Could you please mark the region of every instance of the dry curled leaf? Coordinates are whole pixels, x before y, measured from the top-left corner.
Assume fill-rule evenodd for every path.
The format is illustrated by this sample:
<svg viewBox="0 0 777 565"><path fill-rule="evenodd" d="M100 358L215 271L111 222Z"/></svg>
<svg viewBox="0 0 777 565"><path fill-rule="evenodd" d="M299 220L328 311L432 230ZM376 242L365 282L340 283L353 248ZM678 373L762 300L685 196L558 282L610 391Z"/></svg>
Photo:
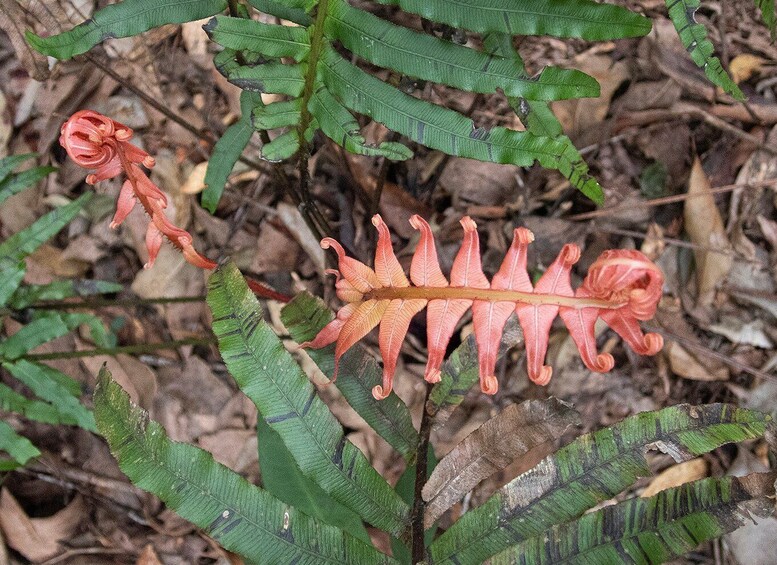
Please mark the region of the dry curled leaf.
<svg viewBox="0 0 777 565"><path fill-rule="evenodd" d="M506 467L516 459L530 453L539 459L548 453L554 442L569 426L580 424L579 415L570 405L555 398L542 401L529 400L519 405L512 405L474 431L449 453L438 465L423 488L422 496L427 503L425 518L425 527L429 527L448 509L485 478Z"/></svg>

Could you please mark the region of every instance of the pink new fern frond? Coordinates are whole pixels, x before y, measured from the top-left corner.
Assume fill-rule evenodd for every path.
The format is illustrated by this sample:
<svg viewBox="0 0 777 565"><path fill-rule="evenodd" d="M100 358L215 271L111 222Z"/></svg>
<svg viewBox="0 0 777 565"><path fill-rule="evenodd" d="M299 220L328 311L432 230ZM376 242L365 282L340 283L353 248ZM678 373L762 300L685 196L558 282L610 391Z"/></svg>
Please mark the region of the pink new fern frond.
<svg viewBox="0 0 777 565"><path fill-rule="evenodd" d="M412 259L409 282L394 254L387 226L378 214L371 219L379 234L373 269L346 255L341 245L332 238L324 238L320 243L324 249L333 248L338 255L339 269L329 271L337 276L336 286L338 297L347 303L313 340L301 345L319 348L335 342L335 379L339 360L345 352L379 324L379 345L384 364L382 384L373 388L374 398L383 399L389 396L401 346L413 316L426 307L428 351L425 379L433 383L440 380L442 364L447 346L459 320L472 307L478 355L481 391L493 395L499 387L494 374L500 340L506 322L512 312L516 313L524 334L529 378L537 384L546 385L551 378L552 368L544 365L552 322L559 314L566 325L587 367L595 372L606 372L613 368L614 360L610 354L597 352L594 325L600 317L638 353L651 356L663 348L662 336L653 333L643 334L637 321L652 318L662 293L663 273L640 252L631 250L606 250L592 266L582 285L575 292L570 285L571 269L581 256L579 246L567 244L534 287L526 270L528 246L535 237L525 228L515 228L512 244L500 268L490 283L482 271L476 223L469 217L463 217L464 241L453 263L449 282L441 271L430 225L418 215L411 216L410 224L420 231L420 240Z"/></svg>
<svg viewBox="0 0 777 565"><path fill-rule="evenodd" d="M72 115L62 126L59 141L73 161L83 168L96 170L93 174L86 175L86 182L93 185L101 181L116 177L123 172L126 176L117 201L116 211L110 226L115 229L124 221L138 201L150 218L145 240L149 256L145 268L153 266L164 238L181 251L186 261L197 267L208 270L216 268L217 264L195 250L192 235L187 231L173 224L166 216L167 198L160 188L151 181L139 165L151 169L155 164L154 158L130 142L133 136L133 129L101 114L90 110L82 110ZM247 284L254 293L262 297L288 302L290 297L275 291L256 281L246 277Z"/></svg>

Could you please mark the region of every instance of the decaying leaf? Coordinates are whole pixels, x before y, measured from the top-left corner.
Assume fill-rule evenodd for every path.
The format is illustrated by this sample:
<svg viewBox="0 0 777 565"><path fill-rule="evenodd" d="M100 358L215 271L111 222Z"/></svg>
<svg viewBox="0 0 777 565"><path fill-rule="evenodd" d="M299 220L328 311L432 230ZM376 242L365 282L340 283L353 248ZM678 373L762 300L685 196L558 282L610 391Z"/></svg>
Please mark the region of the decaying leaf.
<svg viewBox="0 0 777 565"><path fill-rule="evenodd" d="M7 489L3 489L0 495L0 526L9 546L17 551L30 561L37 563L51 558L64 551L60 541L69 539L77 530L85 516L86 508L83 500L79 494L63 509L51 516L44 518L30 518L26 512Z"/></svg>
<svg viewBox="0 0 777 565"><path fill-rule="evenodd" d="M672 372L684 378L700 381L721 381L728 380L729 376L729 371L727 367L723 365L719 365L714 368L703 365L693 354L674 341L668 341L665 347L669 360Z"/></svg>
<svg viewBox="0 0 777 565"><path fill-rule="evenodd" d="M530 454L541 457L553 448L553 443L569 426L579 424L579 415L570 405L555 398L542 401L532 400L510 406L476 430L457 446L440 462L424 487L422 494L426 502L425 527L430 527L447 509L484 479L507 466L519 457Z"/></svg>
<svg viewBox="0 0 777 565"><path fill-rule="evenodd" d="M662 491L671 488L677 487L687 483L701 479L707 476L708 472L708 463L702 458L697 458L674 465L673 465L662 472L656 477L651 482L640 496L643 498L649 498Z"/></svg>
<svg viewBox="0 0 777 565"><path fill-rule="evenodd" d="M26 17L21 7L15 0L0 2L0 27L8 36L16 54L25 69L34 80L41 81L46 80L49 75L49 69L46 57L31 47L24 37Z"/></svg>
<svg viewBox="0 0 777 565"><path fill-rule="evenodd" d="M697 292L697 306L711 306L717 285L725 278L731 267L732 255L727 252L730 248L721 216L713 198L709 181L702 167L700 160L696 158L693 165L689 182L688 193L690 197L685 202L684 212L685 228L693 243L705 249L695 249ZM707 251L709 247L723 252Z"/></svg>

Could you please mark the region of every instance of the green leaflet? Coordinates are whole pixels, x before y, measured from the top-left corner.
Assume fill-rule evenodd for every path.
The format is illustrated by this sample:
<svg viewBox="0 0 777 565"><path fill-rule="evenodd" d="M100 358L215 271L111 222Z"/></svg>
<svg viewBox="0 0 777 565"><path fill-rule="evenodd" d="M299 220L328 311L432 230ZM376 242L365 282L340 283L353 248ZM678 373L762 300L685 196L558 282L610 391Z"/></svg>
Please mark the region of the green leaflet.
<svg viewBox="0 0 777 565"><path fill-rule="evenodd" d="M576 564L599 563L645 564L662 563L691 551L699 545L752 522L750 516L766 517L772 514L776 473L764 473L741 477L709 478L665 490L650 498L636 498L587 514L576 520L555 526L491 559L491 565L531 565L563 563Z"/></svg>
<svg viewBox="0 0 777 565"><path fill-rule="evenodd" d="M77 396L72 395L73 391L61 384L62 378L73 380L63 373L44 364L32 363L24 360L20 360L14 363L3 362L2 366L21 382L25 384L36 396L52 404L63 419L63 423L71 423L89 431L97 432L92 413L81 404Z"/></svg>
<svg viewBox="0 0 777 565"><path fill-rule="evenodd" d="M314 482L303 475L293 457L289 452L279 434L272 429L260 415L257 422L258 455L263 487L273 496L316 519L347 532L368 544L371 544L370 537L358 515L333 499Z"/></svg>
<svg viewBox="0 0 777 565"><path fill-rule="evenodd" d="M211 39L224 47L236 50L246 50L274 58L290 57L299 62L306 58L310 49L310 39L309 32L304 28L268 24L253 20L223 16L216 16L202 27Z"/></svg>
<svg viewBox="0 0 777 565"><path fill-rule="evenodd" d="M429 547L430 563L476 564L509 548L541 534L549 528L576 518L598 503L615 496L639 477L651 474L643 453L650 448L659 448L679 461L710 451L724 444L763 436L768 426L774 426L770 416L721 404L699 406L682 405L632 416L613 426L580 437L501 489L483 505L467 513Z"/></svg>
<svg viewBox="0 0 777 565"><path fill-rule="evenodd" d="M178 514L202 528L225 548L243 555L251 563L389 564L395 561L339 529L324 524L283 503L265 491L248 483L241 476L215 461L209 453L191 445L171 441L158 423L149 420L149 414L131 403L128 396L105 369L101 369L95 392L95 415L100 432L106 439L123 472L139 487L155 494Z"/></svg>
<svg viewBox="0 0 777 565"><path fill-rule="evenodd" d="M40 400L30 399L18 393L6 385L0 382L0 411L13 412L17 413L28 419L49 424L58 424L77 425L75 419L59 410L57 406Z"/></svg>
<svg viewBox="0 0 777 565"><path fill-rule="evenodd" d="M123 289L123 285L107 281L77 279L75 280L56 281L42 285L26 285L18 289L11 299L10 306L16 310L20 310L41 301L52 301L75 297L82 297L119 292Z"/></svg>
<svg viewBox="0 0 777 565"><path fill-rule="evenodd" d="M739 101L745 101L745 96L723 68L719 59L713 55L714 47L707 37L707 32L704 25L696 23L694 15L700 4L700 0L665 0L670 18L680 38L683 45L688 51L695 64L702 69L709 80Z"/></svg>
<svg viewBox="0 0 777 565"><path fill-rule="evenodd" d="M227 76L229 81L242 89L253 92L285 94L294 97L299 97L302 93L305 81L304 76L305 66L301 64L289 65L271 62L254 66L239 66L233 69Z"/></svg>
<svg viewBox="0 0 777 565"><path fill-rule="evenodd" d="M312 115L317 119L319 126L325 135L350 152L356 154L372 156L380 156L395 160L405 160L413 156L412 151L401 143L395 142L384 142L377 146L368 144L359 131L359 125L349 111L322 85L310 98L309 109Z"/></svg>
<svg viewBox="0 0 777 565"><path fill-rule="evenodd" d="M777 20L775 17L775 0L755 0L756 6L760 9L763 22L767 26L770 31L772 41L774 42L777 37Z"/></svg>
<svg viewBox="0 0 777 565"><path fill-rule="evenodd" d="M29 153L25 154L13 155L1 158L0 159L0 183L2 183L14 169L22 163L37 156L35 153Z"/></svg>
<svg viewBox="0 0 777 565"><path fill-rule="evenodd" d="M93 193L86 193L75 200L59 208L54 209L28 227L13 235L0 244L0 268L5 269L7 265L14 265L36 250L40 246L57 233L70 221L76 216L81 209L92 197ZM0 302L4 301L0 297Z"/></svg>
<svg viewBox="0 0 777 565"><path fill-rule="evenodd" d="M312 18L307 14L304 6L304 2L296 2L268 0L248 0L251 5L258 10L264 13L272 15L282 19L288 20L304 26L309 26L312 22Z"/></svg>
<svg viewBox="0 0 777 565"><path fill-rule="evenodd" d="M6 452L12 458L10 460L0 457L0 472L9 471L24 465L31 459L40 455L40 451L26 438L17 434L11 426L4 421L0 420L0 452Z"/></svg>
<svg viewBox="0 0 777 565"><path fill-rule="evenodd" d="M300 148L301 144L298 132L295 130L291 130L276 137L268 144L263 145L261 153L263 159L273 163L282 161L289 158L297 152Z"/></svg>
<svg viewBox="0 0 777 565"><path fill-rule="evenodd" d="M107 39L133 36L159 26L167 24L177 24L202 19L225 10L227 5L226 0L125 0L116 4L109 5L95 13L92 18L68 31L51 37L43 38L29 31L26 34L27 41L39 52L62 60L81 54Z"/></svg>
<svg viewBox="0 0 777 565"><path fill-rule="evenodd" d="M564 144L552 139L539 137L527 132L520 132L500 127L489 129L475 127L473 121L456 112L407 95L374 77L343 59L330 47L326 47L318 66L327 87L348 109L364 114L419 143L452 155L497 163L530 166L536 161L546 168L556 169L570 181L572 185L581 189L592 180L584 175L585 163L573 160Z"/></svg>
<svg viewBox="0 0 777 565"><path fill-rule="evenodd" d="M26 265L24 261L20 260L14 264L13 262L5 260L0 256L0 265L3 275L0 279L0 306L4 306L18 288L24 277L26 270Z"/></svg>
<svg viewBox="0 0 777 565"><path fill-rule="evenodd" d="M481 33L497 31L511 35L549 35L559 37L578 37L588 40L603 40L643 36L650 32L651 24L649 19L618 6L586 0L377 0L381 3L397 5L404 10L418 14L422 17L454 27Z"/></svg>
<svg viewBox="0 0 777 565"><path fill-rule="evenodd" d="M30 169L3 179L2 170L0 171L0 205L9 197L18 193L35 184L52 172L58 170L54 167L43 166ZM30 158L26 154L18 157ZM0 170L2 167L2 163L0 163Z"/></svg>
<svg viewBox="0 0 777 565"><path fill-rule="evenodd" d="M347 49L379 66L389 68L410 76L449 85L469 92L493 93L500 89L508 96L521 96L529 99L552 100L599 96L599 86L595 79L579 71L547 67L536 77L527 76L522 66L511 60L491 55L425 34L392 24L365 11L351 7L345 0L330 0L328 16L326 20L326 34L333 39L339 39Z"/></svg>
<svg viewBox="0 0 777 565"><path fill-rule="evenodd" d="M53 210L37 220L30 226L13 235L0 244L0 271L3 275L0 279L0 305L5 305L16 290L23 279L26 267L24 258L53 236L78 214L81 209L92 197L92 193L85 193L84 195L64 206ZM19 177L25 178L25 183L33 179L37 182L39 172L48 168L41 167L26 171L15 176L7 177L8 173L21 162L29 158L28 154L3 159L0 163L0 170L6 177L0 187L14 185ZM14 188L11 192L18 192L25 187L19 185L18 190Z"/></svg>
<svg viewBox="0 0 777 565"><path fill-rule="evenodd" d="M604 205L604 195L603 190L596 180L588 174L588 167L570 139L563 135L563 128L546 101L528 99L524 97L508 97L508 102L528 131L538 136L551 138L565 145L565 153L570 156L570 160L577 163L577 168L581 175L581 180L577 188L598 205ZM483 37L484 49L488 52L513 60L523 71L525 67L519 53L515 50L511 36L497 32L492 32Z"/></svg>
<svg viewBox="0 0 777 565"><path fill-rule="evenodd" d="M260 94L243 91L240 98L241 110L241 118L229 127L215 145L211 157L208 162L205 180L206 187L202 194L202 204L209 212L214 213L223 192L228 177L249 141L254 131L251 121L251 115L253 108L262 104Z"/></svg>
<svg viewBox="0 0 777 565"><path fill-rule="evenodd" d="M24 258L46 242L60 230L68 224L92 197L92 192L87 192L69 204L53 210L41 218L37 219L31 226L16 233L0 244L0 272L4 273L0 280L0 305L6 304L23 279L25 270Z"/></svg>
<svg viewBox="0 0 777 565"><path fill-rule="evenodd" d="M0 357L6 360L15 360L42 344L67 334L74 329L81 325L87 325L90 329L91 336L98 346L110 347L110 338L100 320L95 315L79 313L65 313L47 312L25 326L0 344Z"/></svg>
<svg viewBox="0 0 777 565"><path fill-rule="evenodd" d="M398 536L406 528L409 509L355 446L346 439L338 422L318 396L315 389L272 330L262 319L258 302L247 286L243 277L233 264L214 271L209 282L208 302L213 312L213 330L219 341L219 347L226 365L244 393L254 402L267 423L279 434L303 473L337 501L356 512L368 523Z"/></svg>
<svg viewBox="0 0 777 565"><path fill-rule="evenodd" d="M261 130L266 130L292 126L296 125L301 120L301 109L302 99L297 98L287 101L276 102L263 106L258 106L254 109L252 117L254 128Z"/></svg>
<svg viewBox="0 0 777 565"><path fill-rule="evenodd" d="M382 382L382 372L375 359L358 346L348 351L341 359L339 376L335 383L348 402L365 421L386 441L408 460L414 457L418 443L418 435L413 425L408 408L394 392L386 400L378 401L372 396L372 388ZM333 318L332 313L321 300L307 293L300 293L282 309L281 318L292 338L299 343L310 340ZM310 349L305 351L330 379L334 371L333 346L318 350Z"/></svg>

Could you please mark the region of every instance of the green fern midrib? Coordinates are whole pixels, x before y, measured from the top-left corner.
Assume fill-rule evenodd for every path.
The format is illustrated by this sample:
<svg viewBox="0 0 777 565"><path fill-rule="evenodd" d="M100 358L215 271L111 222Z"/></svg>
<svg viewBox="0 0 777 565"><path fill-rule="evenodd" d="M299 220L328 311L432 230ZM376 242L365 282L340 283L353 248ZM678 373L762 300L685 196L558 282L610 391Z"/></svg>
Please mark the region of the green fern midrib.
<svg viewBox="0 0 777 565"><path fill-rule="evenodd" d="M647 443L638 443L632 447L620 452L614 452L610 457L583 471L565 478L563 482L553 486L547 491L543 492L541 497L535 499L525 506L520 508L520 514L526 514L539 504L560 490L579 480L583 477L591 474L612 463L617 459L622 459L627 456L631 457L638 456L642 457L642 467L649 471L644 454L644 450ZM478 537L466 539L468 547L490 536L498 529L505 520L509 520L518 515L513 509L507 517L498 517L497 526L482 530ZM686 444L679 439L681 434L699 432L699 427L677 429L666 436L657 437L653 443L667 437L672 438L675 443ZM455 552L449 553L434 560L435 562L447 560L463 548L458 548ZM703 428L709 430L719 426L727 426L735 424L735 422L725 422ZM756 422L741 423L742 426L750 426ZM501 496L501 492L498 491L495 496ZM515 543L521 543L527 539Z"/></svg>
<svg viewBox="0 0 777 565"><path fill-rule="evenodd" d="M329 17L357 33L370 38L379 44L388 46L389 49L395 50L410 56L417 56L417 53L411 49L405 49L400 46L390 45L374 34L369 34L368 30L358 28L347 21L333 15ZM424 57L429 60L449 67L466 71L471 71L471 68L456 64L450 61L434 58L430 55L425 54ZM485 76L503 79L503 75L488 70L484 71L480 70L480 74ZM570 86L568 82L543 82L542 85L562 87ZM525 72L516 79L517 81L536 83ZM508 59L494 55L489 55L497 59ZM582 87L577 86L578 89Z"/></svg>
<svg viewBox="0 0 777 565"><path fill-rule="evenodd" d="M120 426L131 436L135 438L136 445L139 445L141 450L148 455L148 460L154 462L158 468L162 469L170 475L188 484L206 496L218 502L226 508L228 508L246 520L247 523L252 525L294 549L302 551L315 558L323 559L336 565L342 565L341 561L313 551L305 547L293 544L288 540L250 518L242 509L237 509L237 504L225 501L220 497L214 495L212 491L204 489L186 476L182 476L174 469L166 464L164 460L156 457L154 451L148 445L148 441L137 441L144 439L145 435L135 433L136 428L125 426L125 419L119 419ZM258 489L261 496L262 491L238 475L238 480L244 482L251 488ZM166 440L172 444L186 445L190 444L177 442L171 439L165 434ZM154 425L150 423L143 428L143 432L148 431L148 425ZM234 473L230 468L224 466L227 471ZM213 460L216 465L223 465ZM263 494L270 496L268 492ZM301 512L295 508L295 512Z"/></svg>
<svg viewBox="0 0 777 565"><path fill-rule="evenodd" d="M317 435L313 433L313 430L306 418L300 413L293 401L288 395L285 389L278 384L271 371L267 373L269 379L274 383L275 387L281 394L293 413L297 415L297 420L301 422L311 438L323 456L325 460L332 460L326 449L318 440ZM357 489L361 492L364 499L369 500L374 507L382 508L379 502L372 496L370 492L361 485L356 480L349 480L344 470L336 466L335 468L342 479L345 475L345 483ZM244 331L243 324L240 322L240 336L245 349L256 362L257 367L262 366L262 359L256 357L245 336ZM399 515L389 510L384 509L385 513L391 516L400 523L406 522L406 516ZM342 504L351 509L359 516L360 512L348 505L348 503L338 500ZM226 294L231 294L228 284L223 287ZM233 304L237 303L234 296L230 296L230 300ZM382 477L376 470L376 476L382 479ZM329 495L334 497L331 492L327 491L322 487Z"/></svg>
<svg viewBox="0 0 777 565"><path fill-rule="evenodd" d="M299 124L296 129L300 143L303 152L306 152L308 144L305 139L305 134L312 121L313 117L308 107L309 102L314 93L317 73L317 64L320 58L322 52L324 41L324 33L325 21L328 16L328 12L329 0L321 0L317 3L313 34L310 40L310 48L307 71L303 88L301 110L301 119Z"/></svg>

